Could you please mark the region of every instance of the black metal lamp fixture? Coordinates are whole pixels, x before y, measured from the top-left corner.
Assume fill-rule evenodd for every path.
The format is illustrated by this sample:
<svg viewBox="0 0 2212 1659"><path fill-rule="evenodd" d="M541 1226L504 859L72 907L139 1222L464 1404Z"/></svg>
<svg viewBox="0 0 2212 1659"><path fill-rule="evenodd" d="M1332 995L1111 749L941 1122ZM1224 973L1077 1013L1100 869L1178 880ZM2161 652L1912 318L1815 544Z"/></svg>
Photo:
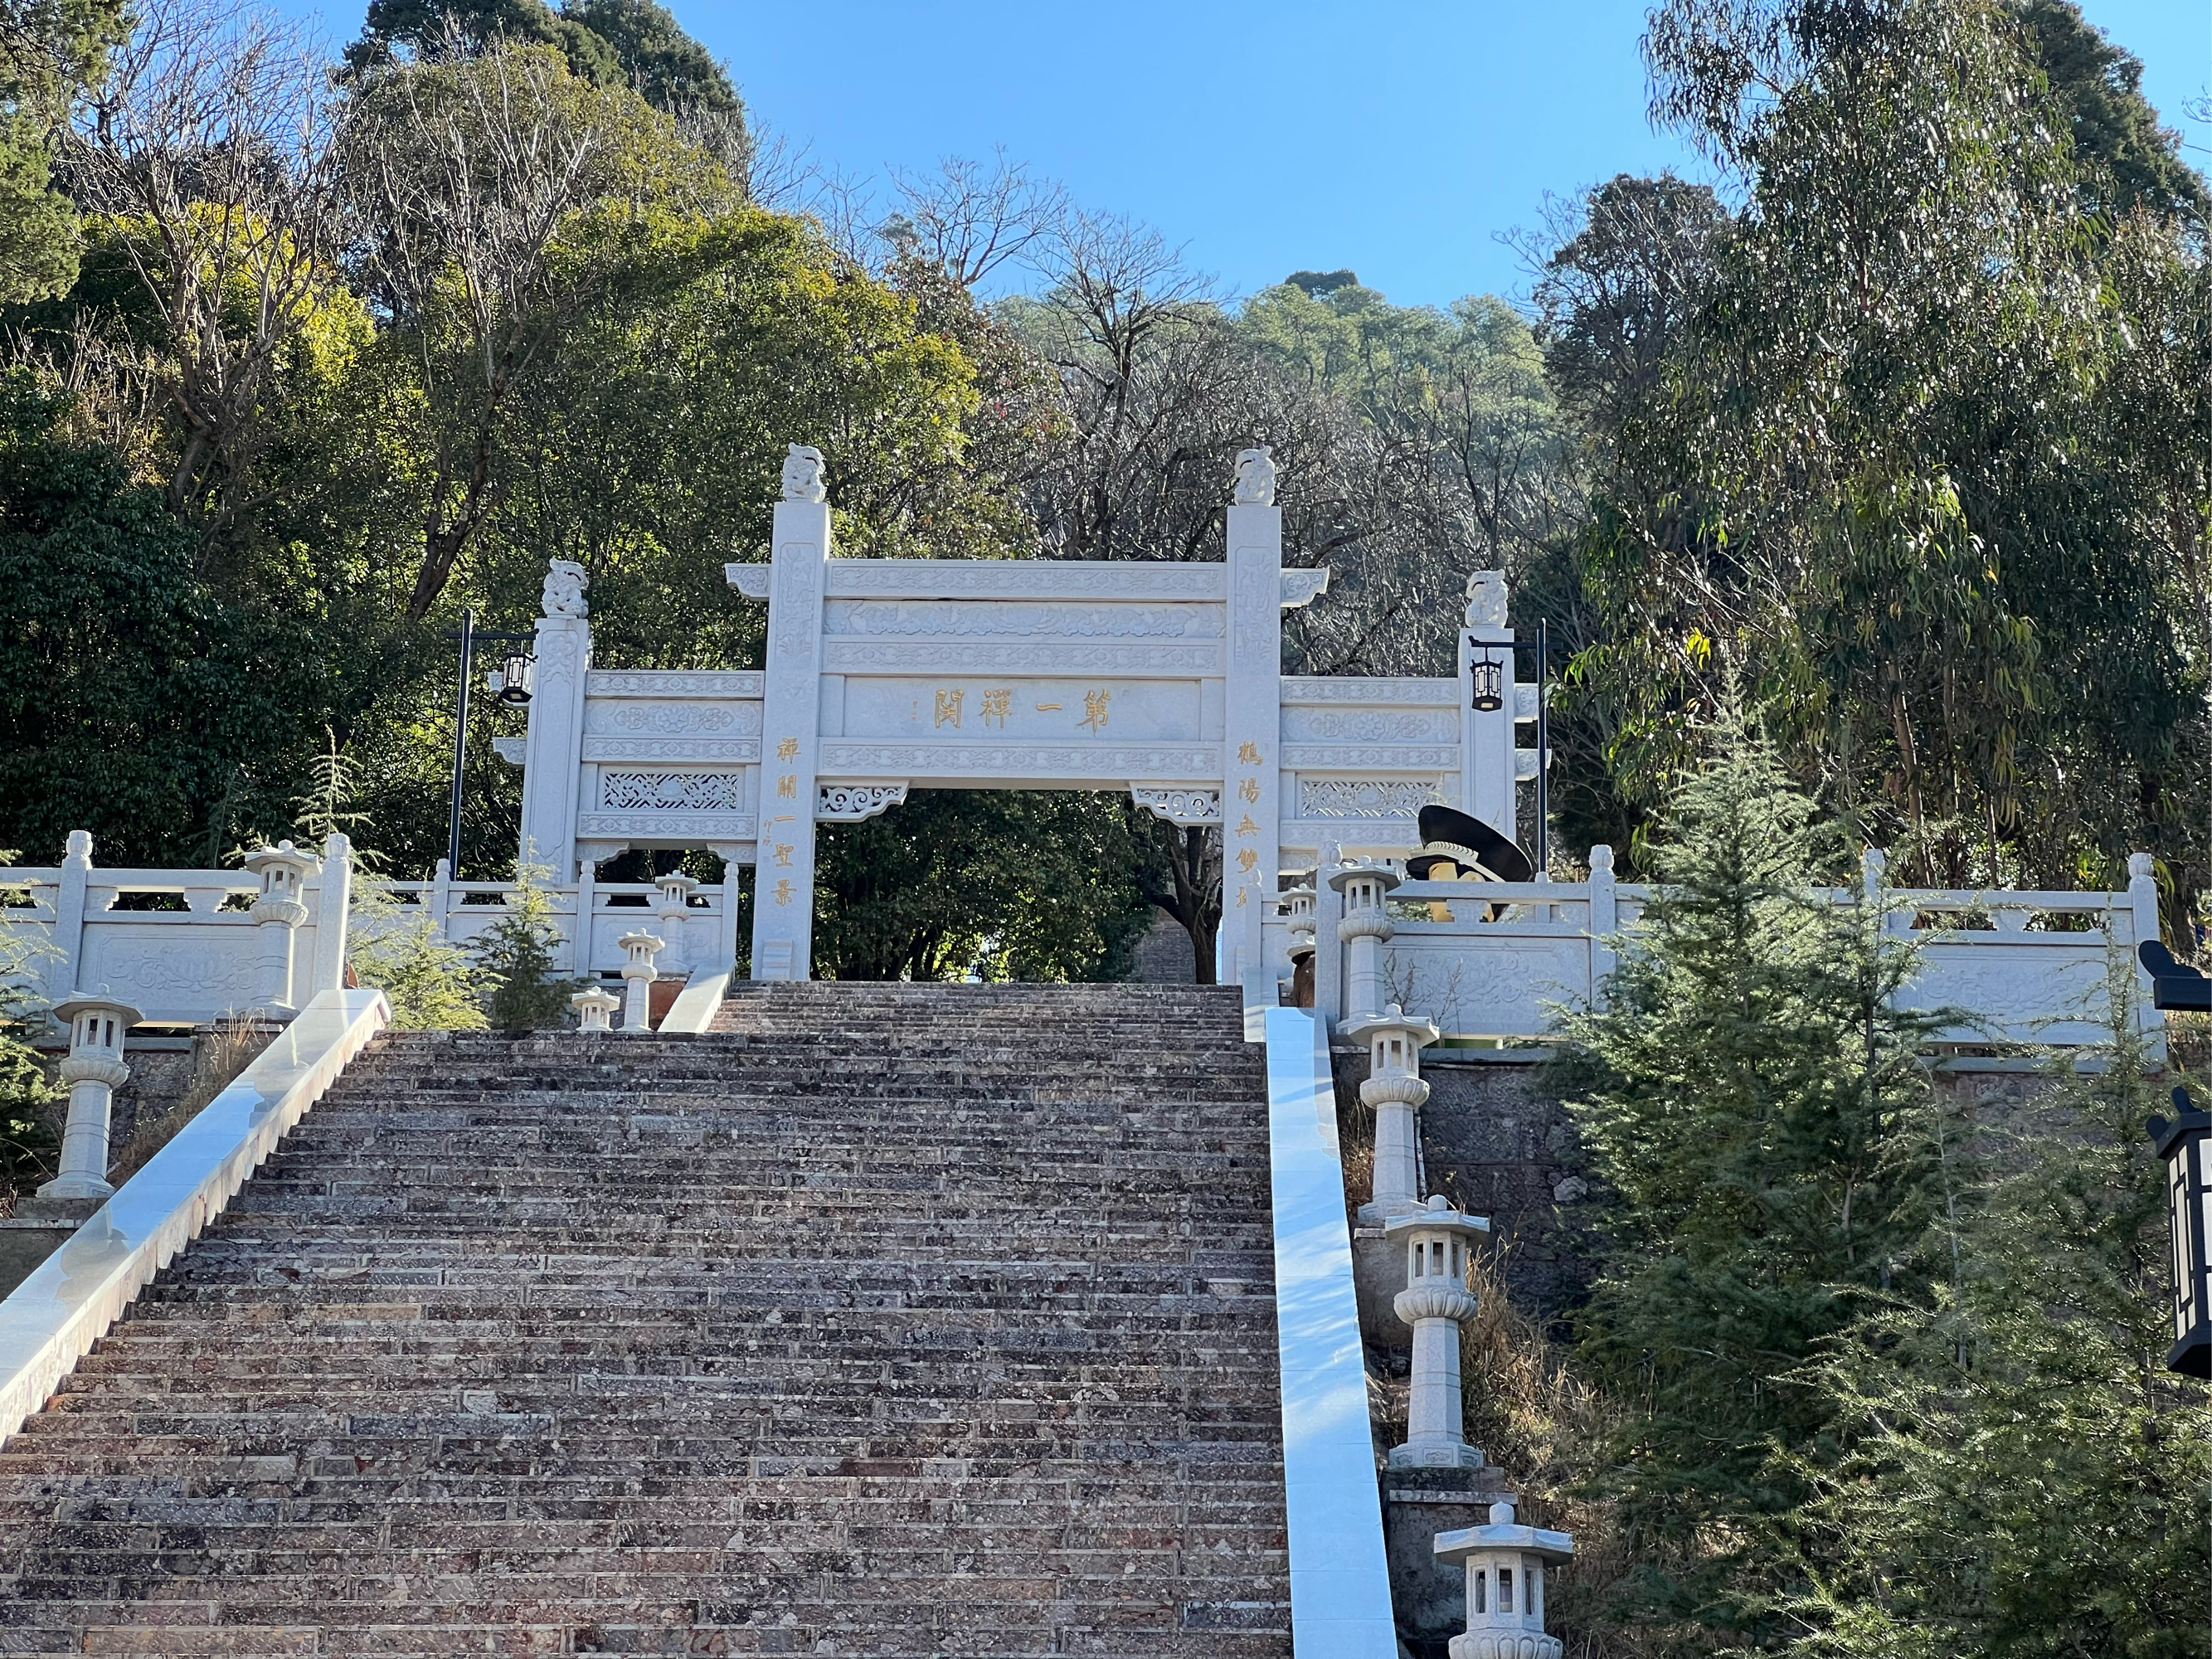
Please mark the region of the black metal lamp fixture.
<svg viewBox="0 0 2212 1659"><path fill-rule="evenodd" d="M525 651L514 650L503 656L500 665L487 675L487 687L499 702L508 707L524 707L531 702L535 659Z"/></svg>
<svg viewBox="0 0 2212 1659"><path fill-rule="evenodd" d="M1497 712L1504 708L1503 684L1503 665L1489 646L1469 641L1476 654L1470 662L1472 689L1472 708L1478 712Z"/></svg>
<svg viewBox="0 0 2212 1659"><path fill-rule="evenodd" d="M2208 1255L2208 1242L2212 1242L2212 1188L2207 1179L2208 1141L2212 1141L2212 1115L2195 1107L2185 1088L2176 1087L2172 1097L2178 1115L2172 1121L2154 1115L2147 1124L2159 1156L2166 1162L2169 1194L2176 1340L2166 1359L2166 1369L2197 1378L2212 1378L2212 1316L2208 1316L2208 1293L2212 1291L2212 1255Z"/></svg>

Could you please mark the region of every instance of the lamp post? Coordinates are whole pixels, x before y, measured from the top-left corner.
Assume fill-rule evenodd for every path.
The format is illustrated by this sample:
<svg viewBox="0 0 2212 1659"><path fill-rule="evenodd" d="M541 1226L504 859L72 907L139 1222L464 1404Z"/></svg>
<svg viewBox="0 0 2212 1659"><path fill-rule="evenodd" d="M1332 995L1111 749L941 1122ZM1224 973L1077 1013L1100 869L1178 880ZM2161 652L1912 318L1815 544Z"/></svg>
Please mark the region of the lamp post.
<svg viewBox="0 0 2212 1659"><path fill-rule="evenodd" d="M461 822L467 739L467 725L475 642L482 639L516 647L532 642L535 635L479 630L476 628L472 609L465 609L461 628L447 635L459 642L456 738L450 799L448 872L456 880L460 873ZM488 676L488 689L504 707L521 707L530 701L533 659L518 648L503 656L501 667Z"/></svg>
<svg viewBox="0 0 2212 1659"><path fill-rule="evenodd" d="M2175 1340L2165 1360L2167 1369L2197 1378L2212 1377L2212 1316L2208 1316L2208 1297L2212 1288L2212 1185L2208 1185L2208 1141L2212 1141L2212 1115L2197 1108L2185 1088L2176 1087L2171 1095L2177 1115L2173 1121L2154 1115L2147 1125L2156 1151L2166 1164L2173 1283Z"/></svg>

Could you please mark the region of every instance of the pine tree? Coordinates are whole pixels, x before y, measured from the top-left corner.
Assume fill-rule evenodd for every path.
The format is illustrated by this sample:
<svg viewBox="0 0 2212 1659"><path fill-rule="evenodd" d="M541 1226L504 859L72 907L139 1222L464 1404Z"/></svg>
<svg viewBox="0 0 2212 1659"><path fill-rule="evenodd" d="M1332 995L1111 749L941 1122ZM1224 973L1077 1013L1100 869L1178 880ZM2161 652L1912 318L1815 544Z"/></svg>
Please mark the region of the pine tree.
<svg viewBox="0 0 2212 1659"><path fill-rule="evenodd" d="M1654 853L1657 878L1637 930L1621 939L1606 1008L1569 1018L1557 1079L1601 1178L1615 1194L1607 1261L1577 1335L1578 1364L1625 1406L1595 1488L1616 1498L1622 1523L1644 1543L1648 1566L1639 1583L1619 1587L1627 1618L1659 1626L1662 1648L1700 1651L1719 1638L1758 1640L1781 1565L1771 1523L1802 1497L1802 1480L1776 1467L1773 1447L1809 1449L1833 1431L1832 1402L1797 1377L1820 1343L1849 1323L1863 1298L1911 1275L1942 1195L1945 1162L1930 1129L1931 1094L1915 1053L1942 1017L1899 1011L1896 994L1913 970L1910 946L1884 927L1881 892L1833 903L1818 886L1853 871L1765 740L1731 718L1712 737L1719 758L1683 782Z"/></svg>
<svg viewBox="0 0 2212 1659"><path fill-rule="evenodd" d="M1802 1380L1824 1402L1848 1449L1836 1462L1796 1461L1813 1497L1791 1527L1812 1582L1785 1609L1802 1635L1789 1649L1799 1659L1987 1659L2088 1655L2172 1659L2212 1651L2205 1616L2205 1540L2212 1526L2212 1395L2161 1367L2172 1332L2164 1173L2143 1127L2147 1115L2167 1109L2131 1022L2132 964L2122 958L2112 975L2114 1028L2100 1070L2077 1072L2075 1052L2058 1057L2050 1086L1984 1129L1992 1174L1980 1201L1961 1209L1957 1268L1917 1295L1891 1294L1855 1322Z"/></svg>
<svg viewBox="0 0 2212 1659"><path fill-rule="evenodd" d="M548 872L544 866L525 860L518 862L515 878L508 888L507 912L484 932L477 946L477 963L489 987L484 1010L491 1027L501 1030L543 1029L563 1025L570 1015L568 998L584 981L556 975L554 950L562 941L550 896L543 884Z"/></svg>

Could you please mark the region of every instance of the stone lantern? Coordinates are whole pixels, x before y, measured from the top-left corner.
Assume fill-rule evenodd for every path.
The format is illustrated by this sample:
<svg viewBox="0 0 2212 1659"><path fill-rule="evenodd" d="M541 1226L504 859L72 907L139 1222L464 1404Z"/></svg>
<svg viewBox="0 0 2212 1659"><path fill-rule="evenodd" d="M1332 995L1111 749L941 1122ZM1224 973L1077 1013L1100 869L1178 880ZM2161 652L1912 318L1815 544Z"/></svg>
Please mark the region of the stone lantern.
<svg viewBox="0 0 2212 1659"><path fill-rule="evenodd" d="M611 1015L623 1005L622 1000L601 987L595 985L587 989L573 994L569 1000L579 1014L579 1030L585 1032L611 1030Z"/></svg>
<svg viewBox="0 0 2212 1659"><path fill-rule="evenodd" d="M1286 954L1293 968L1289 988L1290 1006L1312 1007L1314 1000L1314 966L1316 925L1315 912L1316 889L1304 881L1280 896L1291 942Z"/></svg>
<svg viewBox="0 0 2212 1659"><path fill-rule="evenodd" d="M1348 1040L1370 1045L1370 1074L1360 1085L1360 1100L1375 1113L1376 1124L1370 1201L1360 1207L1358 1218L1367 1223L1419 1209L1417 1111L1430 1095L1430 1086L1419 1076L1419 1050L1438 1039L1438 1028L1426 1018L1407 1016L1393 1003L1378 1013L1365 1014L1340 1030Z"/></svg>
<svg viewBox="0 0 2212 1659"><path fill-rule="evenodd" d="M623 1030L645 1030L650 1024L650 988L658 975L654 958L665 946L661 939L641 932L624 934L617 942L628 957L620 971L626 986Z"/></svg>
<svg viewBox="0 0 2212 1659"><path fill-rule="evenodd" d="M678 870L654 878L658 891L656 914L671 947L665 966L670 972L686 972L690 964L683 951L690 898L700 884L696 879Z"/></svg>
<svg viewBox="0 0 2212 1659"><path fill-rule="evenodd" d="M131 1075L122 1056L125 1033L142 1018L137 1008L111 998L78 994L56 1006L52 1014L70 1028L70 1051L59 1066L59 1077L70 1089L58 1176L39 1189L40 1200L104 1201L115 1190L105 1177L107 1165L112 1091Z"/></svg>
<svg viewBox="0 0 2212 1659"><path fill-rule="evenodd" d="M1571 1534L1518 1524L1511 1503L1492 1504L1488 1524L1437 1534L1432 1552L1440 1562L1463 1564L1466 1578L1466 1631L1449 1644L1449 1659L1561 1659L1563 1643L1543 1630L1546 1569L1571 1559L1574 1546Z"/></svg>
<svg viewBox="0 0 2212 1659"><path fill-rule="evenodd" d="M1386 896L1401 880L1395 872L1385 867L1359 865L1340 869L1328 878L1329 885L1344 895L1344 912L1337 933L1346 949L1346 1000L1354 1019L1374 1012L1382 1006L1382 946L1395 932L1386 909Z"/></svg>
<svg viewBox="0 0 2212 1659"><path fill-rule="evenodd" d="M1478 1301L1465 1285L1472 1240L1490 1229L1488 1218L1460 1213L1443 1196L1432 1196L1416 1212L1395 1217L1386 1224L1386 1236L1403 1236L1407 1241L1407 1285L1393 1303L1395 1311L1413 1331L1407 1442L1389 1450L1389 1467L1481 1468L1484 1454L1465 1442L1460 1356L1461 1323L1477 1312Z"/></svg>
<svg viewBox="0 0 2212 1659"><path fill-rule="evenodd" d="M293 1012L292 942L294 932L308 916L303 896L306 880L319 867L316 859L298 851L292 842L285 839L274 848L264 848L246 855L244 867L259 878L262 890L250 913L259 927L261 950L260 1001L275 1012Z"/></svg>

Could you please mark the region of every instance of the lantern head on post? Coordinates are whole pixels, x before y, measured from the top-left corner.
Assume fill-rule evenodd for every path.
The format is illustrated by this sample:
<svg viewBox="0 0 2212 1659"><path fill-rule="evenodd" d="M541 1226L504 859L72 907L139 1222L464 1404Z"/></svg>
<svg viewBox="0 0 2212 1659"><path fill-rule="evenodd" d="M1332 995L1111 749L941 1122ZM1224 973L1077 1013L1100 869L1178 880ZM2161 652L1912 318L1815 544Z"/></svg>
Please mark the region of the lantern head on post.
<svg viewBox="0 0 2212 1659"><path fill-rule="evenodd" d="M2166 1161L2169 1196L2176 1339L2165 1361L2169 1370L2197 1378L2212 1377L2212 1314L2208 1314L2208 1295L2212 1290L2212 1189L2208 1189L2207 1144L2212 1138L2212 1115L2196 1108L2185 1089L2178 1087L2172 1091L2177 1118L2152 1117L2147 1125L2160 1158Z"/></svg>
<svg viewBox="0 0 2212 1659"><path fill-rule="evenodd" d="M1496 713L1504 707L1503 664L1497 656L1493 647L1480 641L1470 641L1474 653L1469 666L1472 692L1471 708L1476 712Z"/></svg>
<svg viewBox="0 0 2212 1659"><path fill-rule="evenodd" d="M1449 1644L1449 1659L1561 1659L1563 1643L1543 1632L1546 1568L1571 1560L1575 1545L1571 1534L1518 1524L1511 1503L1492 1504L1488 1525L1440 1533L1431 1546L1438 1561L1463 1564L1466 1575L1466 1631Z"/></svg>
<svg viewBox="0 0 2212 1659"><path fill-rule="evenodd" d="M526 707L532 700L534 675L534 656L516 648L504 655L500 665L487 675L487 687L498 702L511 708Z"/></svg>

